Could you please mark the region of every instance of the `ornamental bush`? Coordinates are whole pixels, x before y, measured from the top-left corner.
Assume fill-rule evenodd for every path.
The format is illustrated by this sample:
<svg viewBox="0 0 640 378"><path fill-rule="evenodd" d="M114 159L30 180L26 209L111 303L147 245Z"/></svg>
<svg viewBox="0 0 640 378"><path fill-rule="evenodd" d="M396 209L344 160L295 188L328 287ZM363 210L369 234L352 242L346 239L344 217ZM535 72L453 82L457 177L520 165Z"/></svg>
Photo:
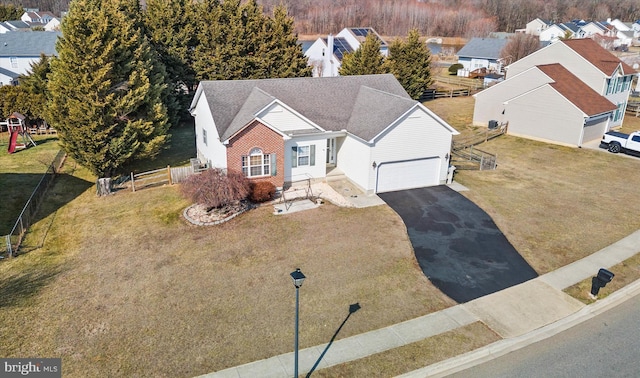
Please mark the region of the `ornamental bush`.
<svg viewBox="0 0 640 378"><path fill-rule="evenodd" d="M452 75L457 75L458 70L464 68L464 66L463 65L459 63L454 63L456 64L452 64L448 69L449 74Z"/></svg>
<svg viewBox="0 0 640 378"><path fill-rule="evenodd" d="M192 175L181 184L181 191L184 196L194 202L205 206L210 210L214 208L219 208L230 205L247 198L250 193L250 185L248 180L242 173L230 170L226 171L216 168L206 170L196 175Z"/></svg>
<svg viewBox="0 0 640 378"><path fill-rule="evenodd" d="M270 200L274 197L276 189L275 185L270 182L266 181L259 181L251 184L251 192L250 197L251 201L258 203L265 202Z"/></svg>

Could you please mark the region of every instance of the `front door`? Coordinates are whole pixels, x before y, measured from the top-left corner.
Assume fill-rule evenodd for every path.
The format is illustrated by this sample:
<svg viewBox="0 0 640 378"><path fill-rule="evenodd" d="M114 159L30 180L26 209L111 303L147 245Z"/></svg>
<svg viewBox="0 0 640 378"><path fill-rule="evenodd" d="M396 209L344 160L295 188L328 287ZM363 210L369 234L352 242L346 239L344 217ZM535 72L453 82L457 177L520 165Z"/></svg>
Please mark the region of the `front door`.
<svg viewBox="0 0 640 378"><path fill-rule="evenodd" d="M335 165L335 149L336 139L334 138L328 138L327 140L326 153L326 164Z"/></svg>

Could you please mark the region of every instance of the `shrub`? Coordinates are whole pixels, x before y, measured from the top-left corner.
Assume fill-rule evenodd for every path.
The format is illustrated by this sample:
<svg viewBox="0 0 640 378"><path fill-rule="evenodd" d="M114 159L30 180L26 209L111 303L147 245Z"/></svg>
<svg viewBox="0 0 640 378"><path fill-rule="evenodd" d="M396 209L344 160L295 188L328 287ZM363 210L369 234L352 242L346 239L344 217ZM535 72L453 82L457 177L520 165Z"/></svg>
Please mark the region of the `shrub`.
<svg viewBox="0 0 640 378"><path fill-rule="evenodd" d="M464 66L463 65L459 63L454 63L456 64L452 64L448 69L449 74L452 75L457 75L458 70L464 68Z"/></svg>
<svg viewBox="0 0 640 378"><path fill-rule="evenodd" d="M230 171L226 172L220 169L215 168L206 170L197 175L193 175L183 182L181 186L181 190L183 195L194 202L205 206L210 209L223 207L247 198L250 192L250 188L249 181L240 172Z"/></svg>
<svg viewBox="0 0 640 378"><path fill-rule="evenodd" d="M275 185L270 182L266 181L259 181L251 184L251 190L250 199L254 202L265 202L270 200L274 197L276 189Z"/></svg>

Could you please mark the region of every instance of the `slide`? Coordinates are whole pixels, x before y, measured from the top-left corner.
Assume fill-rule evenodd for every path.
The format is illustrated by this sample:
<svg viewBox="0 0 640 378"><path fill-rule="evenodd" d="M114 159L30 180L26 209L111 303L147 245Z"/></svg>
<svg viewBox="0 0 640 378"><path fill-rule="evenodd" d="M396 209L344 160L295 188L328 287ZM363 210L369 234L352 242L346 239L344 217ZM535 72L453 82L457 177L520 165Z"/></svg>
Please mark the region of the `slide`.
<svg viewBox="0 0 640 378"><path fill-rule="evenodd" d="M10 139L8 149L8 153L10 154L14 153L16 148L16 144L17 138L19 133L15 131L12 131L10 135Z"/></svg>

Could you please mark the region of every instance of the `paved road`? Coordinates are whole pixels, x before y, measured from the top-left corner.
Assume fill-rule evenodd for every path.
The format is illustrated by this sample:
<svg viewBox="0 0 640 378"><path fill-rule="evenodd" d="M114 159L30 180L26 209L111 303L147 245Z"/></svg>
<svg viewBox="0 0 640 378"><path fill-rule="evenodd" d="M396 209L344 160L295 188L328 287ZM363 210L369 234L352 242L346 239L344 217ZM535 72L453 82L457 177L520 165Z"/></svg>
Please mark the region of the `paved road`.
<svg viewBox="0 0 640 378"><path fill-rule="evenodd" d="M583 323L547 339L470 369L450 376L457 378L474 377L585 377L640 377L640 294L620 305Z"/></svg>
<svg viewBox="0 0 640 378"><path fill-rule="evenodd" d="M446 186L438 186L377 194L400 215L404 222L418 262L424 273L437 288L459 303L467 302L535 278L537 274L517 252L487 214L470 200Z"/></svg>

